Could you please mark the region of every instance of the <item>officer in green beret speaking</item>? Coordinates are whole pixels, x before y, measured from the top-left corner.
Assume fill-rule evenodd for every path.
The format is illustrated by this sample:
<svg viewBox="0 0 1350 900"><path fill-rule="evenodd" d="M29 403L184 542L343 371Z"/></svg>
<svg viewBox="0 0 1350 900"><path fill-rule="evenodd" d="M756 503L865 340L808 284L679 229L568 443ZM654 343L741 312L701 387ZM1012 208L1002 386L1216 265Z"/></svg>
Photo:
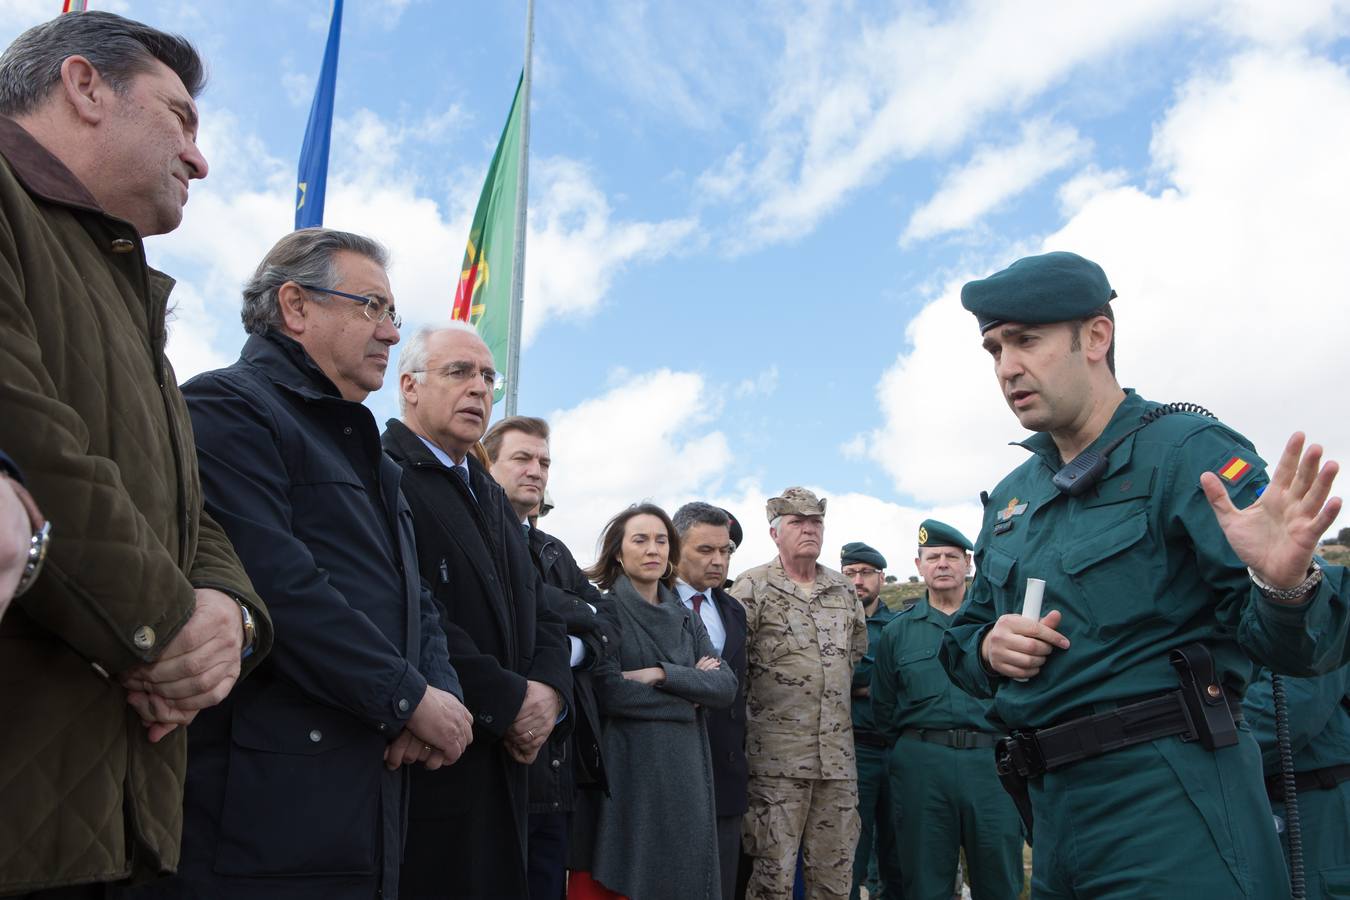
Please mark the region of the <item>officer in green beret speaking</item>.
<svg viewBox="0 0 1350 900"><path fill-rule="evenodd" d="M850 899L859 900L862 887L867 886L869 898L899 896L899 868L896 860L897 848L893 832L886 778L886 763L890 744L876 728L869 691L875 654L868 650L853 671L851 709L858 778L858 791L861 831L853 863L853 880ZM840 560L841 574L850 581L865 613L869 649L875 647L883 629L896 615L880 600L887 562L880 552L863 542L849 542L842 547Z"/></svg>
<svg viewBox="0 0 1350 900"><path fill-rule="evenodd" d="M952 684L937 657L945 632L964 601L972 547L968 539L952 526L929 518L919 527L916 565L927 589L925 596L886 626L874 651L876 663L872 673L873 714L884 737L893 744L888 774L899 848L903 887L894 893L908 900L951 900L961 849L965 850L973 900L1016 900L1023 886L1023 833L1016 808L1000 786L992 754L999 736L988 722L989 701L974 697Z"/></svg>
<svg viewBox="0 0 1350 900"><path fill-rule="evenodd" d="M1312 675L1345 662L1348 609L1345 570L1316 563L1313 549L1340 509L1340 499L1327 500L1337 468L1298 433L1289 440L1272 477L1248 440L1192 404L1159 405L1119 386L1114 373L1114 294L1101 267L1073 253L1057 252L1021 259L1003 271L963 286L961 303L975 315L1003 397L1022 426L1036 433L1021 443L1031 456L988 493L975 559L977 573L967 603L944 638L941 657L952 678L970 693L994 699L994 716L1013 733L998 751L1000 777L1033 821L1033 895L1038 898L1289 897L1290 890L1262 784L1260 754L1240 715L1240 703L1257 662L1291 674ZM1044 617L1020 614L1042 588Z"/></svg>

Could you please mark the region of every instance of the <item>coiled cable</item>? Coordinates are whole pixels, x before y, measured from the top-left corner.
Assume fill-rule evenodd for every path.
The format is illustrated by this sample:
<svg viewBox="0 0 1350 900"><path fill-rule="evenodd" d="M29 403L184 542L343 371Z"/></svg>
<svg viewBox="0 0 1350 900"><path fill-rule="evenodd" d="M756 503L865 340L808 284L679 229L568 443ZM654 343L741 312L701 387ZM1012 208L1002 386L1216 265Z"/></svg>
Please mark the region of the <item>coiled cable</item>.
<svg viewBox="0 0 1350 900"><path fill-rule="evenodd" d="M1301 828L1285 691L1282 676L1272 673L1272 694L1274 709L1275 727L1280 770L1287 840L1289 848L1289 862L1292 900L1306 900L1306 890L1301 839Z"/></svg>

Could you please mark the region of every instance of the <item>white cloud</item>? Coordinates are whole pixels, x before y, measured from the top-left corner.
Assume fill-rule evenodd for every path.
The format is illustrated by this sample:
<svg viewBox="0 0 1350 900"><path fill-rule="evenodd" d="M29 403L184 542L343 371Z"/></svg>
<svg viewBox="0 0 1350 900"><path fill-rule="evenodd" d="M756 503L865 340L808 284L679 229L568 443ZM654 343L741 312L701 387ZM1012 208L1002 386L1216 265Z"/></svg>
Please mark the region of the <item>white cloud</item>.
<svg viewBox="0 0 1350 900"><path fill-rule="evenodd" d="M564 540L579 559L592 559L601 527L611 516L632 503L650 499L673 512L674 506L716 485L733 460L724 434L708 428L716 408L701 374L663 370L630 377L602 395L551 415L553 472L548 489L557 506L547 519L546 528Z"/></svg>
<svg viewBox="0 0 1350 900"><path fill-rule="evenodd" d="M983 146L975 151L967 163L947 173L935 194L912 215L901 238L902 244L968 228L1013 197L1028 189L1051 173L1070 164L1087 152L1090 145L1073 127L1033 118L1022 126L1019 142L1007 147Z"/></svg>
<svg viewBox="0 0 1350 900"><path fill-rule="evenodd" d="M1283 46L1310 39L1323 40L1343 33L1350 24L1350 5L1342 0L1285 0L1279 3L1272 3L1265 0L1230 0L1214 17L1215 24L1229 33L1266 45Z"/></svg>
<svg viewBox="0 0 1350 900"><path fill-rule="evenodd" d="M634 261L656 259L686 249L696 232L697 221L691 217L653 222L614 221L608 200L585 166L574 160L553 158L535 161L531 168L530 179L532 196L525 273L523 342L529 344L545 322L556 317L585 317L597 311L617 274Z"/></svg>
<svg viewBox="0 0 1350 900"><path fill-rule="evenodd" d="M1123 4L1040 4L964 3L947 14L906 7L887 22L875 23L857 15L850 5L808 4L800 14L786 18L785 46L749 179L751 202L743 244L748 247L803 236L855 191L879 179L895 162L949 152L992 116L1015 113L1078 70L1092 66L1161 32L1165 26L1206 14L1212 3L1175 4L1166 0L1145 0ZM1034 48L1033 52L1008 52L1008 47Z"/></svg>
<svg viewBox="0 0 1350 900"><path fill-rule="evenodd" d="M1103 171L1094 165L1089 165L1059 186L1057 194L1061 213L1066 219L1079 212L1086 203L1097 195L1121 186L1128 180L1128 175L1122 168Z"/></svg>
<svg viewBox="0 0 1350 900"><path fill-rule="evenodd" d="M1200 402L1252 439L1271 463L1291 431L1304 428L1334 456L1350 452L1350 419L1328 414L1328 399L1350 376L1342 338L1350 327L1350 308L1336 298L1349 234L1343 212L1350 207L1350 180L1345 176L1344 147L1350 145L1350 72L1333 62L1291 51L1251 51L1187 82L1155 129L1151 150L1160 187L1153 192L1096 175L1075 187L1072 218L1058 231L1028 246L1010 248L998 258L973 262L950 280L907 329L909 348L886 373L877 389L886 424L870 435L871 455L901 490L923 502L952 502L990 486L1026 455L1002 445L1020 431L999 397L989 363L979 349L973 318L959 307L959 285L968 278L982 276L1027 252L1070 248L1102 263L1118 292L1118 363L1122 381L1151 399Z"/></svg>
<svg viewBox="0 0 1350 900"><path fill-rule="evenodd" d="M712 429L721 407L705 379L697 373L662 370L627 377L601 395L550 415L552 466L549 490L557 505L540 526L565 542L583 566L593 561L600 532L609 518L632 503L650 499L672 514L682 504L697 498L726 508L740 519L746 538L733 560L732 573L766 562L775 555L764 514L765 501L788 485L776 485L768 492L753 478L729 483L725 476L735 457L723 432ZM931 515L974 534L981 520L979 503L965 502L918 509L855 493L835 494L828 485L804 484L828 499L826 546L820 562L837 569L839 548L848 541L864 540L886 555L892 572L903 579L911 573L918 524Z"/></svg>
<svg viewBox="0 0 1350 900"><path fill-rule="evenodd" d="M779 377L778 365L774 364L758 373L755 377L743 379L735 388L734 393L736 397L741 398L758 396L763 397L771 396L777 389Z"/></svg>
<svg viewBox="0 0 1350 900"><path fill-rule="evenodd" d="M300 108L308 107L312 102L317 79L313 75L292 71L283 74L281 78L282 87L291 105Z"/></svg>
<svg viewBox="0 0 1350 900"><path fill-rule="evenodd" d="M182 227L147 244L153 263L182 279L174 297L178 310L168 351L181 379L233 359L245 336L238 320L239 288L274 242L293 228L294 167L270 154L260 140L242 130L236 115L204 102L200 143L211 167L208 179L194 183ZM456 105L411 124L390 123L367 109L335 121L324 224L373 236L389 247L393 260L390 277L401 311L412 326L446 319L457 280L465 239L485 168L459 180L444 205L423 193L424 188L400 161L403 147L463 115ZM616 276L630 263L676 252L695 229L694 220L636 221L618 219L586 166L566 158L534 161L527 257L525 343L554 317L583 317L599 308Z"/></svg>

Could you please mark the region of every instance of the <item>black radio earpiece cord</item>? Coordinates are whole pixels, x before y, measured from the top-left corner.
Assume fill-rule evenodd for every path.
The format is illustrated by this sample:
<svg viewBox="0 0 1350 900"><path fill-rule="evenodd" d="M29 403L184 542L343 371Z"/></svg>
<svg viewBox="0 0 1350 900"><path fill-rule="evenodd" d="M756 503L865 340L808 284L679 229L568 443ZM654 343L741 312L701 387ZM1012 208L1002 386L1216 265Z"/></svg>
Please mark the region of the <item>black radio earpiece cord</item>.
<svg viewBox="0 0 1350 900"><path fill-rule="evenodd" d="M1305 900L1306 889L1301 838L1301 825L1296 788L1296 783L1288 718L1287 702L1282 676L1272 673L1272 696L1274 709L1275 727L1283 797L1285 826L1289 850L1289 861L1292 900Z"/></svg>
<svg viewBox="0 0 1350 900"><path fill-rule="evenodd" d="M1158 419L1171 414L1183 412L1201 415L1211 418L1216 418L1209 410L1197 404L1185 402L1176 402L1162 405L1147 412L1140 417L1140 423L1127 431L1101 449L1084 451L1063 467L1053 476L1052 483L1062 492L1074 497L1083 494L1098 482L1107 469L1109 456L1124 440Z"/></svg>

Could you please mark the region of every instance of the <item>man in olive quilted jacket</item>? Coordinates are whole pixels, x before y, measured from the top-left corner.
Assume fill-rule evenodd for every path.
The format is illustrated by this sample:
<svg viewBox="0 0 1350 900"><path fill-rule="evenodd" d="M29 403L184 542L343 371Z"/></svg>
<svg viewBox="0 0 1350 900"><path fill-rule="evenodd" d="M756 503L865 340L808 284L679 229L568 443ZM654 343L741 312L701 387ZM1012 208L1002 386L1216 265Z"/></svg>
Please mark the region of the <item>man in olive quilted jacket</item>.
<svg viewBox="0 0 1350 900"><path fill-rule="evenodd" d="M51 548L43 572L0 621L0 895L60 890L60 897L104 897L104 884L174 871L179 857L187 725L199 710L219 702L271 645L270 623L223 531L204 513L190 421L164 350L166 302L173 281L147 266L141 239L177 228L192 179L205 177L208 165L196 146L197 113L193 97L202 86L202 62L187 41L105 12L65 15L23 33L0 57L0 408L5 447L52 524Z"/></svg>

